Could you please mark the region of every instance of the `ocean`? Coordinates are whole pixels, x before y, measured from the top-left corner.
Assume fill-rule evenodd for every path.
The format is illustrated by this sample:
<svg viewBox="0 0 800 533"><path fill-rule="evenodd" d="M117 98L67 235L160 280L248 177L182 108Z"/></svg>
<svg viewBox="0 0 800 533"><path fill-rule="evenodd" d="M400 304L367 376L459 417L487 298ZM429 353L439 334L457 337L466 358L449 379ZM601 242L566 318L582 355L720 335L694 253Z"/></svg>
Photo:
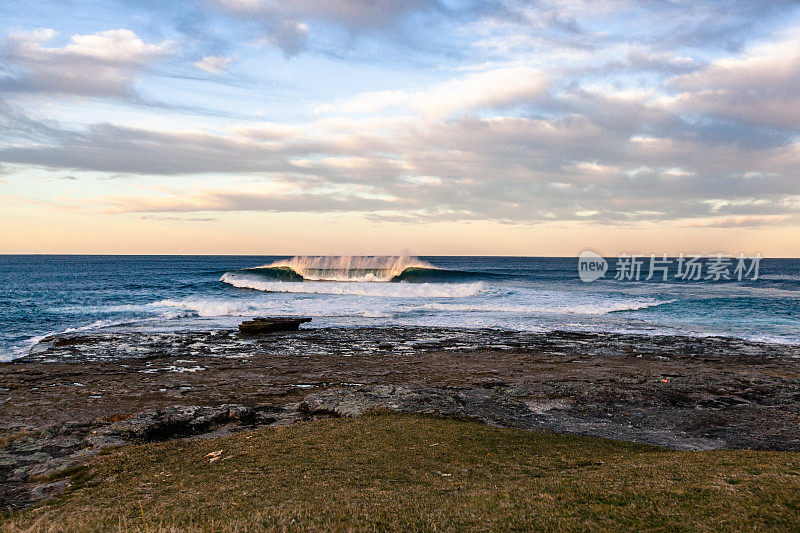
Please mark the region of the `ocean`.
<svg viewBox="0 0 800 533"><path fill-rule="evenodd" d="M308 316L314 319L307 327L422 326L543 331L561 330L702 336L726 336L773 343L800 344L800 259L761 259L756 280L752 272L739 281L731 264L729 279L684 279L676 277L675 260L665 282L661 272L646 281L649 258L645 258L640 279L615 279L621 268L617 262L602 278L591 282L580 281L577 258L471 257L379 257L297 258L273 256L132 256L0 255L0 360L22 356L40 339L51 334L107 328L164 330L173 331L235 327L245 316ZM700 262L708 271L710 258Z"/></svg>

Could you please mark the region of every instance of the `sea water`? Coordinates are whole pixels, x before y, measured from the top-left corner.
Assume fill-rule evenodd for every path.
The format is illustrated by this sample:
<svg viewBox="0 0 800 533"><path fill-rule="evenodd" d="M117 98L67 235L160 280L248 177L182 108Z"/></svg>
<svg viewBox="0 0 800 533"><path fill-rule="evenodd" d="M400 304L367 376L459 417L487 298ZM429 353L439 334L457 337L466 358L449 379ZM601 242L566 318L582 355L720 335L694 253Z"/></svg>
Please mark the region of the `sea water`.
<svg viewBox="0 0 800 533"><path fill-rule="evenodd" d="M398 325L543 331L562 330L705 336L720 335L767 342L800 344L800 259L761 259L758 279L689 281L658 276L649 281L615 280L613 272L588 284L579 279L576 258L467 257L357 257L313 258L234 256L14 256L0 256L0 358L5 360L24 355L37 340L54 333L116 328L143 328L168 331L234 327L244 316L312 316L310 327L353 327Z"/></svg>

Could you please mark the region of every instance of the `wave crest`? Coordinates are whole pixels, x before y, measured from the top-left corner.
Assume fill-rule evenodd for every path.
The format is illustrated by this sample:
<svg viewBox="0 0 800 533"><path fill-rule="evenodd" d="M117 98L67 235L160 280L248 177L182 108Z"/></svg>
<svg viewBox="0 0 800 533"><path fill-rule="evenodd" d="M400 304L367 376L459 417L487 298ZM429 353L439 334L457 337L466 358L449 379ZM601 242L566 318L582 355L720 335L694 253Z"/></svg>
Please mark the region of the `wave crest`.
<svg viewBox="0 0 800 533"><path fill-rule="evenodd" d="M413 284L403 283L380 284L362 283L352 281L340 283L314 282L302 283L289 283L282 281L270 281L243 273L227 272L219 280L237 288L245 288L268 292L329 294L369 296L399 298L446 298L474 296L484 289L484 284L480 282L472 283L417 283Z"/></svg>
<svg viewBox="0 0 800 533"><path fill-rule="evenodd" d="M412 268L435 269L432 265L411 256L296 256L290 259L278 261L248 270L255 271L269 270L271 277L287 280L377 282L387 282L395 280L405 271Z"/></svg>

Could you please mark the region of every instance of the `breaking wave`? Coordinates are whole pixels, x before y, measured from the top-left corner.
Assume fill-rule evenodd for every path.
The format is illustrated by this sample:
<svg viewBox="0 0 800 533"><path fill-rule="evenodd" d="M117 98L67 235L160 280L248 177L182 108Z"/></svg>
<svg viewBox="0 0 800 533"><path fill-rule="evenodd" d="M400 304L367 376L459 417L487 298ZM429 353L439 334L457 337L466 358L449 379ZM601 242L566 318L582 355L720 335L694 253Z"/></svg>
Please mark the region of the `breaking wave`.
<svg viewBox="0 0 800 533"><path fill-rule="evenodd" d="M312 281L346 281L363 282L367 281L382 282L391 281L406 270L410 268L427 269L435 269L432 265L413 257L405 256L296 256L287 260L281 260L251 270L258 271L271 271L284 279L290 280L298 277L303 280Z"/></svg>
<svg viewBox="0 0 800 533"><path fill-rule="evenodd" d="M245 288L268 292L352 295L398 298L413 298L424 297L445 298L474 296L483 290L485 285L481 282L469 283L438 283L390 284L364 283L356 281L349 281L337 283L320 282L290 283L261 278L244 272L229 272L221 276L220 281L238 288Z"/></svg>
<svg viewBox="0 0 800 533"><path fill-rule="evenodd" d="M493 276L489 274L444 269L435 267L417 258L408 256L297 256L290 259L280 260L266 265L240 270L235 272L249 274L266 280L279 281L374 282L441 283L473 280ZM234 274L228 271L223 277L222 281L226 281L224 276Z"/></svg>

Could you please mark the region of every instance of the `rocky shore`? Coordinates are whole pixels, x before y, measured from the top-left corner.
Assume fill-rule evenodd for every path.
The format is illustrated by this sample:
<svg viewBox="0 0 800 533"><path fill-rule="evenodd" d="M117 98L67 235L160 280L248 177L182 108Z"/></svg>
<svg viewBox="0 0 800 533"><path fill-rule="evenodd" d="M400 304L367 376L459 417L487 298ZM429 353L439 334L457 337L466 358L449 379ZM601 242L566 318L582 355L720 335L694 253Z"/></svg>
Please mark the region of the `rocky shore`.
<svg viewBox="0 0 800 533"><path fill-rule="evenodd" d="M65 335L43 341L26 357L0 365L0 500L3 508L19 508L69 489L70 478L59 476L108 446L175 438L200 438L317 417L354 416L375 408L476 418L495 425L617 439L691 450L745 448L800 451L800 347L754 343L733 339L560 332L532 333L399 327L351 329L311 329L246 338L233 331L181 332L112 331Z"/></svg>

